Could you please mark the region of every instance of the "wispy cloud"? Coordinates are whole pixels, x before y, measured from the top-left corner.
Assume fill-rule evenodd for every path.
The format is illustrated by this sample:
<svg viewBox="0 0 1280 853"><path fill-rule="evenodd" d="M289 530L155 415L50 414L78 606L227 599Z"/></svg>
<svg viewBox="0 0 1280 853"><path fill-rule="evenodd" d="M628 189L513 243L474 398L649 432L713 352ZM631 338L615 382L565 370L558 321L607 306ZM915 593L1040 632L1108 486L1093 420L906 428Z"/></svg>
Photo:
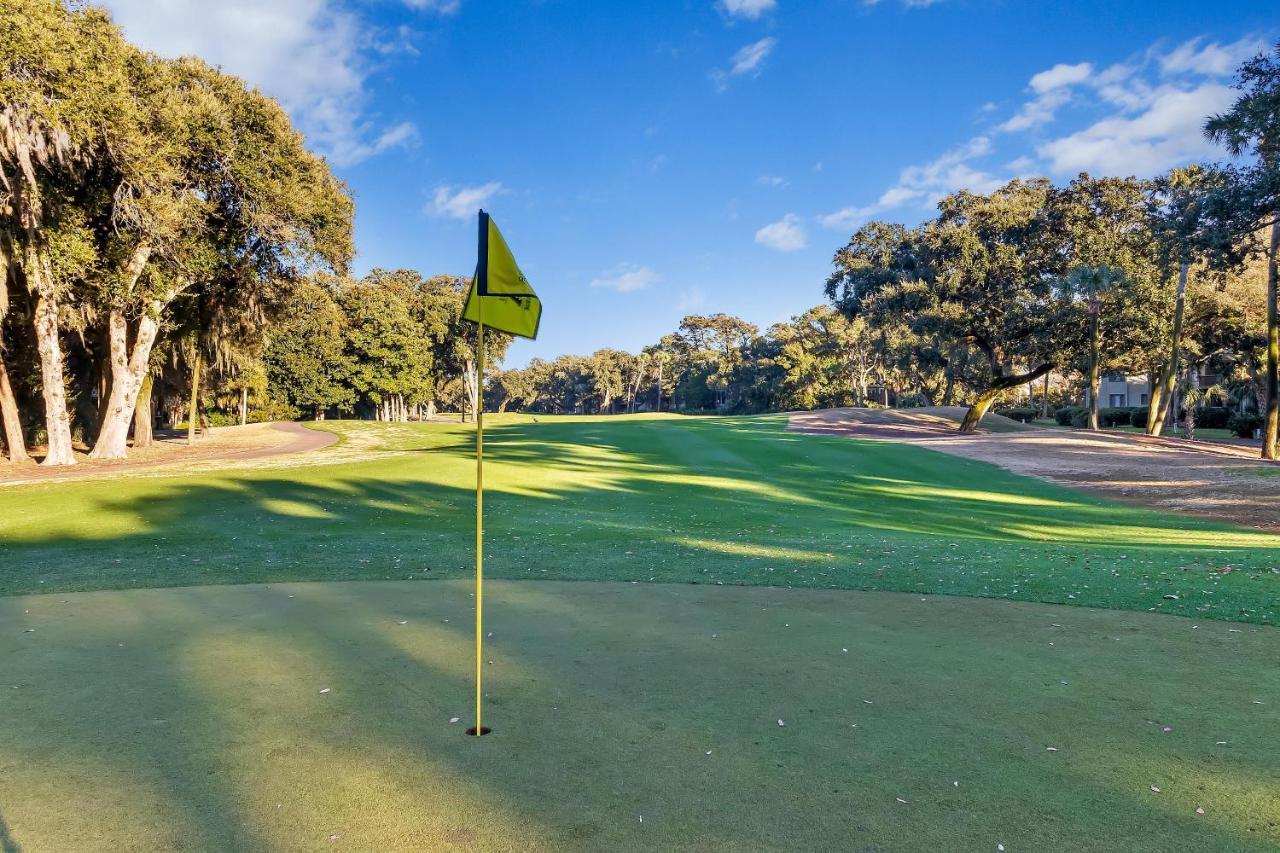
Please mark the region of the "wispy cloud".
<svg viewBox="0 0 1280 853"><path fill-rule="evenodd" d="M756 20L765 14L774 10L777 5L776 0L720 0L717 6L727 17L752 20Z"/></svg>
<svg viewBox="0 0 1280 853"><path fill-rule="evenodd" d="M651 268L630 263L621 263L611 270L593 279L590 283L590 287L610 289L620 293L625 293L645 289L660 281L661 277Z"/></svg>
<svg viewBox="0 0 1280 853"><path fill-rule="evenodd" d="M791 252L801 250L807 246L807 235L801 223L800 217L794 213L787 213L781 220L761 227L755 234L754 239L756 243L781 252Z"/></svg>
<svg viewBox="0 0 1280 853"><path fill-rule="evenodd" d="M455 187L447 185L437 187L434 192L433 199L427 210L434 215L462 219L467 219L476 214L477 210L489 200L503 191L502 182L490 182L479 186L469 187Z"/></svg>
<svg viewBox="0 0 1280 853"><path fill-rule="evenodd" d="M718 91L722 92L727 89L730 78L747 75L754 77L759 75L765 61L775 48L778 40L774 37L767 37L743 46L732 57L728 71L718 69L712 72L711 77Z"/></svg>
<svg viewBox="0 0 1280 853"><path fill-rule="evenodd" d="M973 162L990 154L994 148L988 136L977 136L960 146L948 151L931 161L903 169L897 182L886 190L872 204L846 207L819 217L823 227L842 230L853 229L874 216L913 203L929 205L948 193L961 189L967 189L976 192L988 192L1004 182L986 170L974 167Z"/></svg>
<svg viewBox="0 0 1280 853"><path fill-rule="evenodd" d="M789 185L789 181L780 176L770 175L761 175L756 179L756 183L762 186L778 188L782 188Z"/></svg>
<svg viewBox="0 0 1280 853"><path fill-rule="evenodd" d="M411 8L420 11L429 11L444 15L452 14L458 11L461 5L461 0L404 0L405 4Z"/></svg>

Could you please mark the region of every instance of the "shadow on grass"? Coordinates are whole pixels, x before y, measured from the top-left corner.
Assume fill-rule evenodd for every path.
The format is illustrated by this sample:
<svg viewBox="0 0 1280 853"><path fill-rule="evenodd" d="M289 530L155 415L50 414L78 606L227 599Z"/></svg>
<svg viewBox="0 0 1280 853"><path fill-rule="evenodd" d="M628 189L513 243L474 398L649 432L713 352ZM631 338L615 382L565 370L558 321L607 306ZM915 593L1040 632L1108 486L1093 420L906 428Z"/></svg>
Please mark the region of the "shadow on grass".
<svg viewBox="0 0 1280 853"><path fill-rule="evenodd" d="M492 428L486 450L488 563L493 576L709 582L912 590L1023 598L1122 608L1158 607L1174 612L1267 622L1275 618L1277 584L1267 570L1280 554L1280 537L1121 505L985 465L907 446L787 433L769 418L513 423ZM74 490L46 491L43 504L16 490L0 494L6 532L0 551L0 593L309 579L395 579L449 576L471 571L473 465L468 427L440 429L399 429L390 454L367 462L263 472L77 484ZM1162 576L1178 582L1191 569L1197 578L1229 559L1236 573L1211 579L1218 590L1166 599Z"/></svg>
<svg viewBox="0 0 1280 853"><path fill-rule="evenodd" d="M470 707L470 600L465 584L376 584L159 591L36 599L0 603L0 624L31 618L41 639L4 655L0 675L22 688L7 698L0 750L13 770L0 788L28 816L23 826L49 826L71 844L122 838L143 849L272 849L320 846L332 834L351 849L969 849L1005 842L1014 849L1251 850L1275 840L1274 744L1268 723L1246 700L1276 690L1275 675L1257 676L1275 651L1274 633L1230 642L1191 633L1184 622L1079 611L1061 632L1030 607L823 596L801 591L511 584L492 589L488 714L496 734L478 741L460 735ZM1236 747L1226 755L1209 745L1227 728ZM1163 738L1144 719L1175 722L1177 733ZM1194 816L1195 802L1207 803L1209 819Z"/></svg>

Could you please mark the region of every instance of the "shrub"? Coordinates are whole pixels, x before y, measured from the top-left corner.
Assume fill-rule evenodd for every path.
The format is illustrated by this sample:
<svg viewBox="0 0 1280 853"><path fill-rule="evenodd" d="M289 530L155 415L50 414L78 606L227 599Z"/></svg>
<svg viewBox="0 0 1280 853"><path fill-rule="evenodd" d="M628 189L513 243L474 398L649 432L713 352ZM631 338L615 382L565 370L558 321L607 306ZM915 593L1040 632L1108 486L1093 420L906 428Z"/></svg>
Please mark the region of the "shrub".
<svg viewBox="0 0 1280 853"><path fill-rule="evenodd" d="M1260 414L1252 413L1232 415L1227 422L1227 428L1235 435L1241 438L1252 438L1255 430L1261 429L1265 421Z"/></svg>
<svg viewBox="0 0 1280 853"><path fill-rule="evenodd" d="M1200 428L1227 428L1229 420L1232 416L1230 409L1220 406L1207 406L1196 412L1196 425Z"/></svg>
<svg viewBox="0 0 1280 853"><path fill-rule="evenodd" d="M1077 428L1088 428L1090 424L1090 410L1085 407L1076 407L1070 417L1070 426Z"/></svg>
<svg viewBox="0 0 1280 853"><path fill-rule="evenodd" d="M1024 423L1028 423L1038 418L1039 410L1029 407L1011 407L1007 408L996 409L995 414Z"/></svg>
<svg viewBox="0 0 1280 853"><path fill-rule="evenodd" d="M1127 407L1117 407L1115 408L1102 408L1099 412L1099 425L1103 428L1113 428L1119 426L1129 426L1132 415L1132 409Z"/></svg>
<svg viewBox="0 0 1280 853"><path fill-rule="evenodd" d="M1079 412L1083 411L1087 413L1087 408L1071 405L1058 408L1054 413L1054 417L1057 423L1062 426L1071 426L1075 415Z"/></svg>
<svg viewBox="0 0 1280 853"><path fill-rule="evenodd" d="M1150 407L1147 406L1131 408L1129 424L1132 426L1142 428L1146 427L1149 421Z"/></svg>

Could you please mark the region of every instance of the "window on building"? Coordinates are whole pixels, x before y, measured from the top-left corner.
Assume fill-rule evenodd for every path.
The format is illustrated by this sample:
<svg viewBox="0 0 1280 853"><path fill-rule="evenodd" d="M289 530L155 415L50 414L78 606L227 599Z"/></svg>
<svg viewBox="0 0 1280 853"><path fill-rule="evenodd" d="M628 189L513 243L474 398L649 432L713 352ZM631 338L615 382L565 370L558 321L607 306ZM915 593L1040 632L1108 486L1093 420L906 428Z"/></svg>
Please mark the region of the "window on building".
<svg viewBox="0 0 1280 853"><path fill-rule="evenodd" d="M1140 405L1147 405L1149 402L1149 398L1147 393L1141 393L1140 396Z"/></svg>
<svg viewBox="0 0 1280 853"><path fill-rule="evenodd" d="M1111 394L1109 397L1109 403L1110 407L1122 407L1126 405L1125 394Z"/></svg>

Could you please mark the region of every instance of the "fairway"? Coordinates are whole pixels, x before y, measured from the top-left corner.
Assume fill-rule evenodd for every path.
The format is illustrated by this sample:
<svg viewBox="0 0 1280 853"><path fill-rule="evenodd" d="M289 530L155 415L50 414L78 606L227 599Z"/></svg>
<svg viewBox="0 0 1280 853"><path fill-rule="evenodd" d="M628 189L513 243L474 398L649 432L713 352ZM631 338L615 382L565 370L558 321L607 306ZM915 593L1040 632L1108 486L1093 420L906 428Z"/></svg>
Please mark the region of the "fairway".
<svg viewBox="0 0 1280 853"><path fill-rule="evenodd" d="M1280 843L1280 787L1276 782L1280 636L1274 629L1137 614L917 595L669 585L494 582L488 589L488 715L495 734L479 740L463 737L470 700L470 584L440 583L295 584L35 596L0 600L0 819L7 850L630 850L948 850L1069 851L1268 850Z"/></svg>
<svg viewBox="0 0 1280 853"><path fill-rule="evenodd" d="M1280 609L1280 536L1125 505L920 447L787 432L785 417L691 418L665 416L493 418L487 450L487 570L492 577L759 585L913 591L1042 601L1274 624ZM69 484L45 483L0 488L0 593L15 593L295 580L421 579L470 576L473 560L473 432L468 424L321 423L344 439L338 446L307 457L308 465L262 462L260 467L199 474L134 476Z"/></svg>

